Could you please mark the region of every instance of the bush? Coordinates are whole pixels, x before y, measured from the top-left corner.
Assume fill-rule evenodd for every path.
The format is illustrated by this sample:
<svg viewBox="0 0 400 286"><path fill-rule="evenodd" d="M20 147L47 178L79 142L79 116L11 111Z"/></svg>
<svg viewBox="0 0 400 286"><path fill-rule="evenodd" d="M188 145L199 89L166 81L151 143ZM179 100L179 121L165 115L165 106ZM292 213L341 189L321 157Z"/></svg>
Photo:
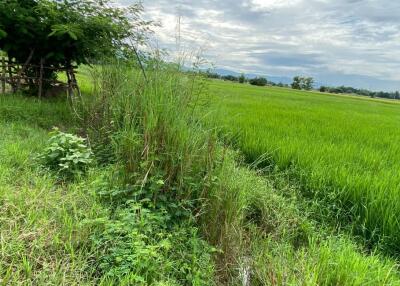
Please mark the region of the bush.
<svg viewBox="0 0 400 286"><path fill-rule="evenodd" d="M73 178L84 173L92 162L92 153L90 149L86 144L86 140L75 135L62 132L55 128L54 131L50 133L51 137L48 143L49 145L39 157L42 165L55 172L62 178Z"/></svg>
<svg viewBox="0 0 400 286"><path fill-rule="evenodd" d="M266 78L262 77L255 77L257 78L250 79L249 82L251 85L262 86L266 86L268 82Z"/></svg>

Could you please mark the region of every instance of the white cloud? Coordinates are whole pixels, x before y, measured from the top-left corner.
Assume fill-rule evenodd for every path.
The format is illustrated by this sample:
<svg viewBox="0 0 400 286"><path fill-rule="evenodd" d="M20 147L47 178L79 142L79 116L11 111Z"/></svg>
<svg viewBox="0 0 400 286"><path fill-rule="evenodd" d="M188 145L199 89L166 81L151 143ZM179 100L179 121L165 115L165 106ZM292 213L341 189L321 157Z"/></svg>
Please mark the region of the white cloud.
<svg viewBox="0 0 400 286"><path fill-rule="evenodd" d="M293 6L301 2L301 0L251 0L251 5L253 5L258 8L277 8L288 7Z"/></svg>
<svg viewBox="0 0 400 286"><path fill-rule="evenodd" d="M181 31L182 45L188 49L199 47L206 48L205 55L218 66L233 69L237 71L254 72L270 75L292 76L299 73L315 76L318 81L319 77L330 84L341 84L344 78L360 78L359 85L364 81L366 86L378 89L400 89L400 17L400 2L388 0L196 0L143 0L147 17L161 21L164 26L156 30L158 43L162 46L174 49L177 19L181 14ZM135 0L119 0L120 3L131 3Z"/></svg>

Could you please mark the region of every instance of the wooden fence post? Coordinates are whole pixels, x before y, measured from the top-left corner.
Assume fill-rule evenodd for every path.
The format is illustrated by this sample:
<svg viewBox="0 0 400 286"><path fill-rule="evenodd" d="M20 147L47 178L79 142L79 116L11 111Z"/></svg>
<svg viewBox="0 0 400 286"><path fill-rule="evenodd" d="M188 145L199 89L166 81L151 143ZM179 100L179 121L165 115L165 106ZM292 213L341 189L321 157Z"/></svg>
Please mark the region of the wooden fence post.
<svg viewBox="0 0 400 286"><path fill-rule="evenodd" d="M27 59L21 68L19 69L18 73L17 77L18 76L17 90L20 90L21 86L21 82L23 73L24 73L31 61L34 53L34 49L31 49L30 53Z"/></svg>
<svg viewBox="0 0 400 286"><path fill-rule="evenodd" d="M12 91L12 93L15 93L16 91L15 86L15 82L14 80L12 68L13 68L13 60L12 58L8 58L8 69L9 79L9 83L11 87Z"/></svg>
<svg viewBox="0 0 400 286"><path fill-rule="evenodd" d="M41 98L42 94L43 77L43 68L44 60L45 59L41 58L40 65L40 71L39 82L39 86L38 95L39 99Z"/></svg>
<svg viewBox="0 0 400 286"><path fill-rule="evenodd" d="M5 89L6 85L6 65L5 58L3 55L2 60L2 88L2 94L5 94L6 93Z"/></svg>

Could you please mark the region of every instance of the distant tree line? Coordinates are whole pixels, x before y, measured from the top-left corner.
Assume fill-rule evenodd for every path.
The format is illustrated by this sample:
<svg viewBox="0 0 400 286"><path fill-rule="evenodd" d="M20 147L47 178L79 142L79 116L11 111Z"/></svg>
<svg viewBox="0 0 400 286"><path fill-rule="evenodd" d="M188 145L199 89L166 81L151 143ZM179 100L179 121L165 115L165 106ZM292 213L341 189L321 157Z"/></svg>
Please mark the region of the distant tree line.
<svg viewBox="0 0 400 286"><path fill-rule="evenodd" d="M242 72L242 74L238 76L230 75L221 75L217 73L213 73L209 71L208 71L204 74L209 78L218 79L222 80L235 82L242 83L248 83L252 85L259 86L267 86L265 85L274 86L285 87L289 87L289 85L288 84L278 83L273 82L268 80L267 79L266 77L262 77L248 78Z"/></svg>
<svg viewBox="0 0 400 286"><path fill-rule="evenodd" d="M378 91L378 92L365 89L359 89L351 87L342 86L336 87L321 86L318 91L340 94L355 94L364 96L368 96L374 98L376 97L379 98L395 99L400 100L400 93L399 91L391 92Z"/></svg>
<svg viewBox="0 0 400 286"><path fill-rule="evenodd" d="M245 83L249 81L244 74L239 75L241 76L227 75L221 75L217 73L212 73L214 72L207 71L205 74L208 78L219 79L227 81L239 82L240 83Z"/></svg>
<svg viewBox="0 0 400 286"><path fill-rule="evenodd" d="M213 73L208 71L204 74L209 78L217 79L241 83L248 83L252 85L259 86L266 86L291 87L292 89L305 90L312 90L314 87L314 79L311 77L295 76L292 83L290 85L282 83L277 83L267 80L267 78L263 77L247 78L243 72L240 76L228 75L221 75L217 73ZM400 100L400 91L390 92L386 92L380 91L378 92L365 89L359 89L351 87L342 86L336 87L321 86L319 89L320 92L325 92L339 94L355 94L364 96L368 96L374 98L380 98L395 99Z"/></svg>

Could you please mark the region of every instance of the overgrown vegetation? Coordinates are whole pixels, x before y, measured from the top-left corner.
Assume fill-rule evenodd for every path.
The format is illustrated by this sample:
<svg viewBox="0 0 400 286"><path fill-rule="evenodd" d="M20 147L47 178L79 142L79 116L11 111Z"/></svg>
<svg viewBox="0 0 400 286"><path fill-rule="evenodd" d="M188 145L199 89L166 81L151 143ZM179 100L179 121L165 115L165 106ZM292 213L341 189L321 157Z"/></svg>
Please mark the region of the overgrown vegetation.
<svg viewBox="0 0 400 286"><path fill-rule="evenodd" d="M84 180L66 186L58 183L53 175L39 170L35 156L42 151L47 141L47 134L53 125L62 126L67 129L73 131L70 124L74 122L70 115L68 105L62 100L42 102L36 100L15 95L0 96L0 230L0 283L6 285L64 285L89 284L91 275L96 271L88 267L88 262L92 254L87 243L91 228L82 225L82 220L89 217L94 218L101 216L101 209L94 198L85 191L85 186L88 182Z"/></svg>

